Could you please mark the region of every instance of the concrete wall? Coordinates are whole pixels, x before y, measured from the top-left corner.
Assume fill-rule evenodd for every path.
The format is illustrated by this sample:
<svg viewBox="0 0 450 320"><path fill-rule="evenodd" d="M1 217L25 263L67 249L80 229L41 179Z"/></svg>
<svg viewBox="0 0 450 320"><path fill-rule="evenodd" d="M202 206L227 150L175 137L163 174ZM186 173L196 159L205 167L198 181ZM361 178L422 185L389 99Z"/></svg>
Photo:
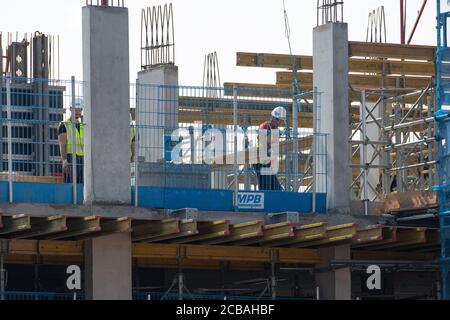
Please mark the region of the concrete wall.
<svg viewBox="0 0 450 320"><path fill-rule="evenodd" d="M132 300L132 245L130 233L120 233L116 234L92 239L85 242L85 278L86 298L89 300Z"/></svg>
<svg viewBox="0 0 450 320"><path fill-rule="evenodd" d="M129 204L131 200L130 146L129 83L129 51L128 8L90 6L83 8L83 61L85 108L85 182L84 199L86 204L97 203Z"/></svg>
<svg viewBox="0 0 450 320"><path fill-rule="evenodd" d="M321 105L320 110L316 110L318 119L320 119L321 133L329 134L327 145L328 156L326 165L320 160L317 168L327 167L327 182L328 208L343 212L349 212L351 171L349 166L350 160L350 145L348 141L350 136L349 103L348 90L349 92L348 69L348 25L343 23L330 23L314 28L314 84L321 96Z"/></svg>
<svg viewBox="0 0 450 320"><path fill-rule="evenodd" d="M139 148L139 157L143 158L147 162L155 163L161 161L164 157L164 135L171 135L174 130L178 129L178 115L179 99L178 80L178 67L171 65L161 65L138 73L138 79L139 87L137 88L139 100L137 104L139 109L137 119L137 123L140 137Z"/></svg>

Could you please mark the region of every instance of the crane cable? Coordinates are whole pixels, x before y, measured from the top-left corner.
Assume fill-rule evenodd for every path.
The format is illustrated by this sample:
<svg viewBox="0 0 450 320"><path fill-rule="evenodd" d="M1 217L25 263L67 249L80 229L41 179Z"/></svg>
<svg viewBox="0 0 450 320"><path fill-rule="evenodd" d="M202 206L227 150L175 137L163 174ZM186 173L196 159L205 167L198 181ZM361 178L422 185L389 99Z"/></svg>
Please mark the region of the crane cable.
<svg viewBox="0 0 450 320"><path fill-rule="evenodd" d="M288 41L289 49L291 58L293 74L293 98L296 98L301 92L297 75L296 59L292 52L291 39L290 41L291 35L291 33L289 19L285 3L285 0L283 0L284 22L285 20L285 35ZM301 68L301 59L300 61L300 70ZM300 108L299 106L299 110L300 112Z"/></svg>

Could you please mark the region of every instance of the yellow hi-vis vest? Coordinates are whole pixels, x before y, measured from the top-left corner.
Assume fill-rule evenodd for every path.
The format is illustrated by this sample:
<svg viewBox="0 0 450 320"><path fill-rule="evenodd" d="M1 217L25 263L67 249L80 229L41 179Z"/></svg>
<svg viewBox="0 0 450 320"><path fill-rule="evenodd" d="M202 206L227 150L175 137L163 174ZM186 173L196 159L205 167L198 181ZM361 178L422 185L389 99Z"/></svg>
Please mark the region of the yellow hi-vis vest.
<svg viewBox="0 0 450 320"><path fill-rule="evenodd" d="M130 145L134 144L133 143L133 140L135 140L137 133L136 127L135 126L131 126L130 133Z"/></svg>
<svg viewBox="0 0 450 320"><path fill-rule="evenodd" d="M73 140L72 135L75 130L76 135L76 155L82 157L84 157L84 124L80 124L80 128L79 130L77 129L73 130L71 121L67 121L60 124L65 126L66 127L67 139L67 153L69 154L73 154L73 144L72 140Z"/></svg>

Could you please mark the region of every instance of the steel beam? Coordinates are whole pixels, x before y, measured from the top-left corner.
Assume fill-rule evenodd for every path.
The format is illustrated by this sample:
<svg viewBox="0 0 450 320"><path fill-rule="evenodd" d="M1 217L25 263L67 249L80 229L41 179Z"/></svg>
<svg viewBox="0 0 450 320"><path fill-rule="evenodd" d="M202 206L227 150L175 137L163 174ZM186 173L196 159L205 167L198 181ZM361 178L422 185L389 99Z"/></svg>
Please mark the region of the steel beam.
<svg viewBox="0 0 450 320"><path fill-rule="evenodd" d="M381 225L377 225L373 226L369 226L365 228L361 229L359 229L356 238L353 239L352 243L355 244L364 244L371 243L383 240L383 226Z"/></svg>
<svg viewBox="0 0 450 320"><path fill-rule="evenodd" d="M67 219L67 230L63 232L52 234L45 237L46 240L52 240L75 239L86 238L87 236L101 231L100 217L94 216L89 217L79 218L73 218Z"/></svg>
<svg viewBox="0 0 450 320"><path fill-rule="evenodd" d="M198 235L191 235L185 238L178 239L171 242L174 243L183 244L194 243L198 243L204 241L213 240L231 235L230 234L230 220L222 220L224 221L206 222L198 222L197 225L198 231Z"/></svg>
<svg viewBox="0 0 450 320"><path fill-rule="evenodd" d="M16 215L14 216L8 216L3 217L3 226L0 230L0 236L5 236L11 234L15 234L21 232L23 232L31 229L31 219L29 216L23 215Z"/></svg>
<svg viewBox="0 0 450 320"><path fill-rule="evenodd" d="M133 241L151 241L163 237L173 235L180 233L180 221L177 219L164 219L166 220L154 221L134 221L132 225L133 232L132 237Z"/></svg>
<svg viewBox="0 0 450 320"><path fill-rule="evenodd" d="M263 227L263 233L261 237L239 241L233 242L232 244L237 246L262 245L269 242L279 241L286 240L294 238L295 235L294 230L296 225L292 222L288 221L288 222L279 223L277 224L267 225Z"/></svg>
<svg viewBox="0 0 450 320"><path fill-rule="evenodd" d="M295 244L290 246L295 248L316 247L321 247L325 246L334 245L343 242L351 242L357 235L357 223L348 223L350 224L339 225L326 228L326 234L325 238L313 241Z"/></svg>
<svg viewBox="0 0 450 320"><path fill-rule="evenodd" d="M263 221L255 221L253 222L249 222L230 226L230 235L222 238L206 241L202 244L208 245L225 244L240 241L257 238L263 237Z"/></svg>
<svg viewBox="0 0 450 320"><path fill-rule="evenodd" d="M176 234L158 237L155 238L150 241L148 240L145 242L153 242L170 241L175 239L184 238L192 236L195 236L199 234L198 227L198 222L195 220L184 220L179 223L180 232Z"/></svg>
<svg viewBox="0 0 450 320"><path fill-rule="evenodd" d="M377 241L376 243L368 242L354 242L352 245L353 248L367 248L367 250L370 250L370 248L376 245L387 244L395 243L397 240L397 228L395 227L383 227L382 230L381 234L382 236L382 240Z"/></svg>

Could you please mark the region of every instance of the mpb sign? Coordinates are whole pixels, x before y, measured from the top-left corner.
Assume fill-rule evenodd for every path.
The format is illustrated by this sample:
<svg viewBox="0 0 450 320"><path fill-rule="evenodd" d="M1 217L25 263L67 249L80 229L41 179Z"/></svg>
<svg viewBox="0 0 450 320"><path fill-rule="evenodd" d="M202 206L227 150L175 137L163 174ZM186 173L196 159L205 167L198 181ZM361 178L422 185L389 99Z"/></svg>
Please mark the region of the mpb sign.
<svg viewBox="0 0 450 320"><path fill-rule="evenodd" d="M264 193L238 193L237 205L238 209L247 209L258 210L262 210L265 208L264 201Z"/></svg>

